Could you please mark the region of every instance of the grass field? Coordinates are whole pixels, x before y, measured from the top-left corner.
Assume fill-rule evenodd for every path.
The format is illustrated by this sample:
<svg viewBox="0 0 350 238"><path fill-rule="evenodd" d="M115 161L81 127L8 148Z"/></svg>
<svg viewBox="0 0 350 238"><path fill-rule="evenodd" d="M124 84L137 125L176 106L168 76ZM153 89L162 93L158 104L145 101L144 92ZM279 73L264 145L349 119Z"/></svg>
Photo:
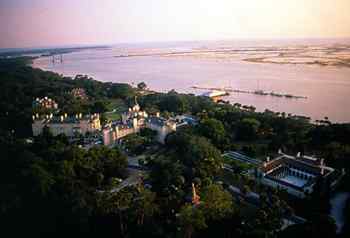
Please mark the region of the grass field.
<svg viewBox="0 0 350 238"><path fill-rule="evenodd" d="M108 112L105 113L106 118L109 120L117 120L121 119L121 113L127 111L128 109L128 108L124 101L120 99L110 99L109 101L109 105L106 107L108 108Z"/></svg>

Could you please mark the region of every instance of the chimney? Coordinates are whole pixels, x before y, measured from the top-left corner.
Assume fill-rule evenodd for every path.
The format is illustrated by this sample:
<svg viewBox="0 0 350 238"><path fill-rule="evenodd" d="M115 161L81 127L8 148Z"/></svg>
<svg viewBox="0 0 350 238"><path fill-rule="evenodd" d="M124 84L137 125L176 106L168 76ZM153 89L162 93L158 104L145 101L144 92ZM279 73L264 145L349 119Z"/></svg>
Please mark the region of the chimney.
<svg viewBox="0 0 350 238"><path fill-rule="evenodd" d="M64 113L64 118L67 118L67 113Z"/></svg>
<svg viewBox="0 0 350 238"><path fill-rule="evenodd" d="M298 152L296 156L297 158L300 157L301 157L301 152Z"/></svg>
<svg viewBox="0 0 350 238"><path fill-rule="evenodd" d="M160 117L160 113L158 111L156 114L156 117Z"/></svg>
<svg viewBox="0 0 350 238"><path fill-rule="evenodd" d="M64 120L64 116L61 116L60 119L62 123Z"/></svg>
<svg viewBox="0 0 350 238"><path fill-rule="evenodd" d="M268 156L267 155L266 162L269 162L270 161L270 157Z"/></svg>

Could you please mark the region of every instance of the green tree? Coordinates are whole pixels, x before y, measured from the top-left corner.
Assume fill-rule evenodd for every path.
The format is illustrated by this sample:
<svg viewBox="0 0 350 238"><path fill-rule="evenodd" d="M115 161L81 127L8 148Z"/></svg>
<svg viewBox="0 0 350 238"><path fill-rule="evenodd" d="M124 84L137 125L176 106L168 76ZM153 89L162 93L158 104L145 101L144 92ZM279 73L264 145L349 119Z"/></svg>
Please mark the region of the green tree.
<svg viewBox="0 0 350 238"><path fill-rule="evenodd" d="M138 155L142 153L144 151L147 140L146 138L141 136L137 134L132 134L125 137L124 140L123 144L129 153L136 155Z"/></svg>
<svg viewBox="0 0 350 238"><path fill-rule="evenodd" d="M145 137L148 143L151 143L155 141L156 140L157 132L148 128L142 128L140 131L140 136Z"/></svg>
<svg viewBox="0 0 350 238"><path fill-rule="evenodd" d="M232 215L234 207L233 206L233 199L230 193L224 190L222 186L216 184L212 184L207 187L203 189L205 190L201 193L201 205L205 213L206 217L212 220L219 220L229 216Z"/></svg>
<svg viewBox="0 0 350 238"><path fill-rule="evenodd" d="M186 238L190 238L193 236L194 232L203 229L207 227L205 220L205 217L203 211L197 207L195 207L190 204L185 204L187 205L182 206L179 213L178 218L178 222L184 233L184 237Z"/></svg>
<svg viewBox="0 0 350 238"><path fill-rule="evenodd" d="M198 177L203 178L208 177L212 178L216 175L218 175L222 168L222 160L220 151L216 147L211 144L209 140L204 137L195 136L187 132L180 131L173 134L169 135L166 142L169 147L176 151L175 156L192 172L188 174L191 178Z"/></svg>
<svg viewBox="0 0 350 238"><path fill-rule="evenodd" d="M92 106L92 112L95 113L103 113L107 111L108 111L108 103L105 101L100 101L102 100L94 102L94 104Z"/></svg>
<svg viewBox="0 0 350 238"><path fill-rule="evenodd" d="M133 207L134 212L136 213L137 223L139 225L143 225L144 223L145 217L147 218L151 218L155 213L159 212L159 208L155 201L156 199L156 194L147 189L141 188L138 194L134 200Z"/></svg>
<svg viewBox="0 0 350 238"><path fill-rule="evenodd" d="M180 161L173 160L173 158L165 157L166 156L161 156L151 161L150 166L151 166L150 179L152 183L154 190L160 193L164 193L168 194L167 191L169 191L172 186L178 187L182 187L184 182L182 178L183 170L184 169Z"/></svg>
<svg viewBox="0 0 350 238"><path fill-rule="evenodd" d="M133 196L131 192L126 188L121 190L117 192L107 191L99 194L98 198L97 199L97 206L100 212L107 215L116 215L118 216L120 233L122 237L126 236L127 228L127 217L128 211L131 205Z"/></svg>
<svg viewBox="0 0 350 238"><path fill-rule="evenodd" d="M201 122L198 129L199 129L199 133L208 138L212 141L214 145L220 146L223 141L224 141L225 135L225 130L224 126L221 121L214 119L206 119Z"/></svg>
<svg viewBox="0 0 350 238"><path fill-rule="evenodd" d="M146 83L145 82L141 82L137 84L137 88L141 90L145 90L147 87Z"/></svg>
<svg viewBox="0 0 350 238"><path fill-rule="evenodd" d="M222 168L222 162L221 153L206 139L202 137L194 137L187 143L187 152L183 158L185 159L184 163L194 168L195 170L194 176L198 176L201 178L209 177L213 177L219 173Z"/></svg>
<svg viewBox="0 0 350 238"><path fill-rule="evenodd" d="M110 88L109 93L111 97L116 98L126 99L134 96L135 95L135 91L134 90L130 85L126 84L118 83L119 84L114 83Z"/></svg>
<svg viewBox="0 0 350 238"><path fill-rule="evenodd" d="M253 140L257 139L258 134L258 130L260 126L260 122L257 120L253 118L245 118L239 122L237 126L237 135L238 139L245 140Z"/></svg>

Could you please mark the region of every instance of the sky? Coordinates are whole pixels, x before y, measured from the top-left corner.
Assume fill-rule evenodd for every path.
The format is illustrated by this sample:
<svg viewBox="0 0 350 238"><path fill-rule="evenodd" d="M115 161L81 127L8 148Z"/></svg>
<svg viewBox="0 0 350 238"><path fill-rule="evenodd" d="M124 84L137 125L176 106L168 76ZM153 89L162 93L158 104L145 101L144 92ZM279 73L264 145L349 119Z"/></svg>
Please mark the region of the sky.
<svg viewBox="0 0 350 238"><path fill-rule="evenodd" d="M220 40L242 38L321 38L350 37L350 0L0 0L0 48L38 47L51 46L86 45L155 41L202 40Z"/></svg>

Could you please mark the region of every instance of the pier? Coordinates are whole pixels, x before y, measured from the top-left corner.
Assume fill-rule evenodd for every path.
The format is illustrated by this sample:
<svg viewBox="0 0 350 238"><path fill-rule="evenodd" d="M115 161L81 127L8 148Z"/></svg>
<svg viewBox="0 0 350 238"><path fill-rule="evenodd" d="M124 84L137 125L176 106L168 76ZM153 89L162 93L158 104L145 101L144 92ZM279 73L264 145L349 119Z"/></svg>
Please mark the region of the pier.
<svg viewBox="0 0 350 238"><path fill-rule="evenodd" d="M234 89L230 87L218 88L220 87L207 87L193 86L190 88L201 90L210 90L214 92L221 92L223 93L219 96L229 95L229 93L239 93L252 94L262 96L268 96L284 98L291 99L307 99L307 97L305 96L300 96L289 94L277 93L273 91L269 92L268 92L261 90L250 91L237 89Z"/></svg>

